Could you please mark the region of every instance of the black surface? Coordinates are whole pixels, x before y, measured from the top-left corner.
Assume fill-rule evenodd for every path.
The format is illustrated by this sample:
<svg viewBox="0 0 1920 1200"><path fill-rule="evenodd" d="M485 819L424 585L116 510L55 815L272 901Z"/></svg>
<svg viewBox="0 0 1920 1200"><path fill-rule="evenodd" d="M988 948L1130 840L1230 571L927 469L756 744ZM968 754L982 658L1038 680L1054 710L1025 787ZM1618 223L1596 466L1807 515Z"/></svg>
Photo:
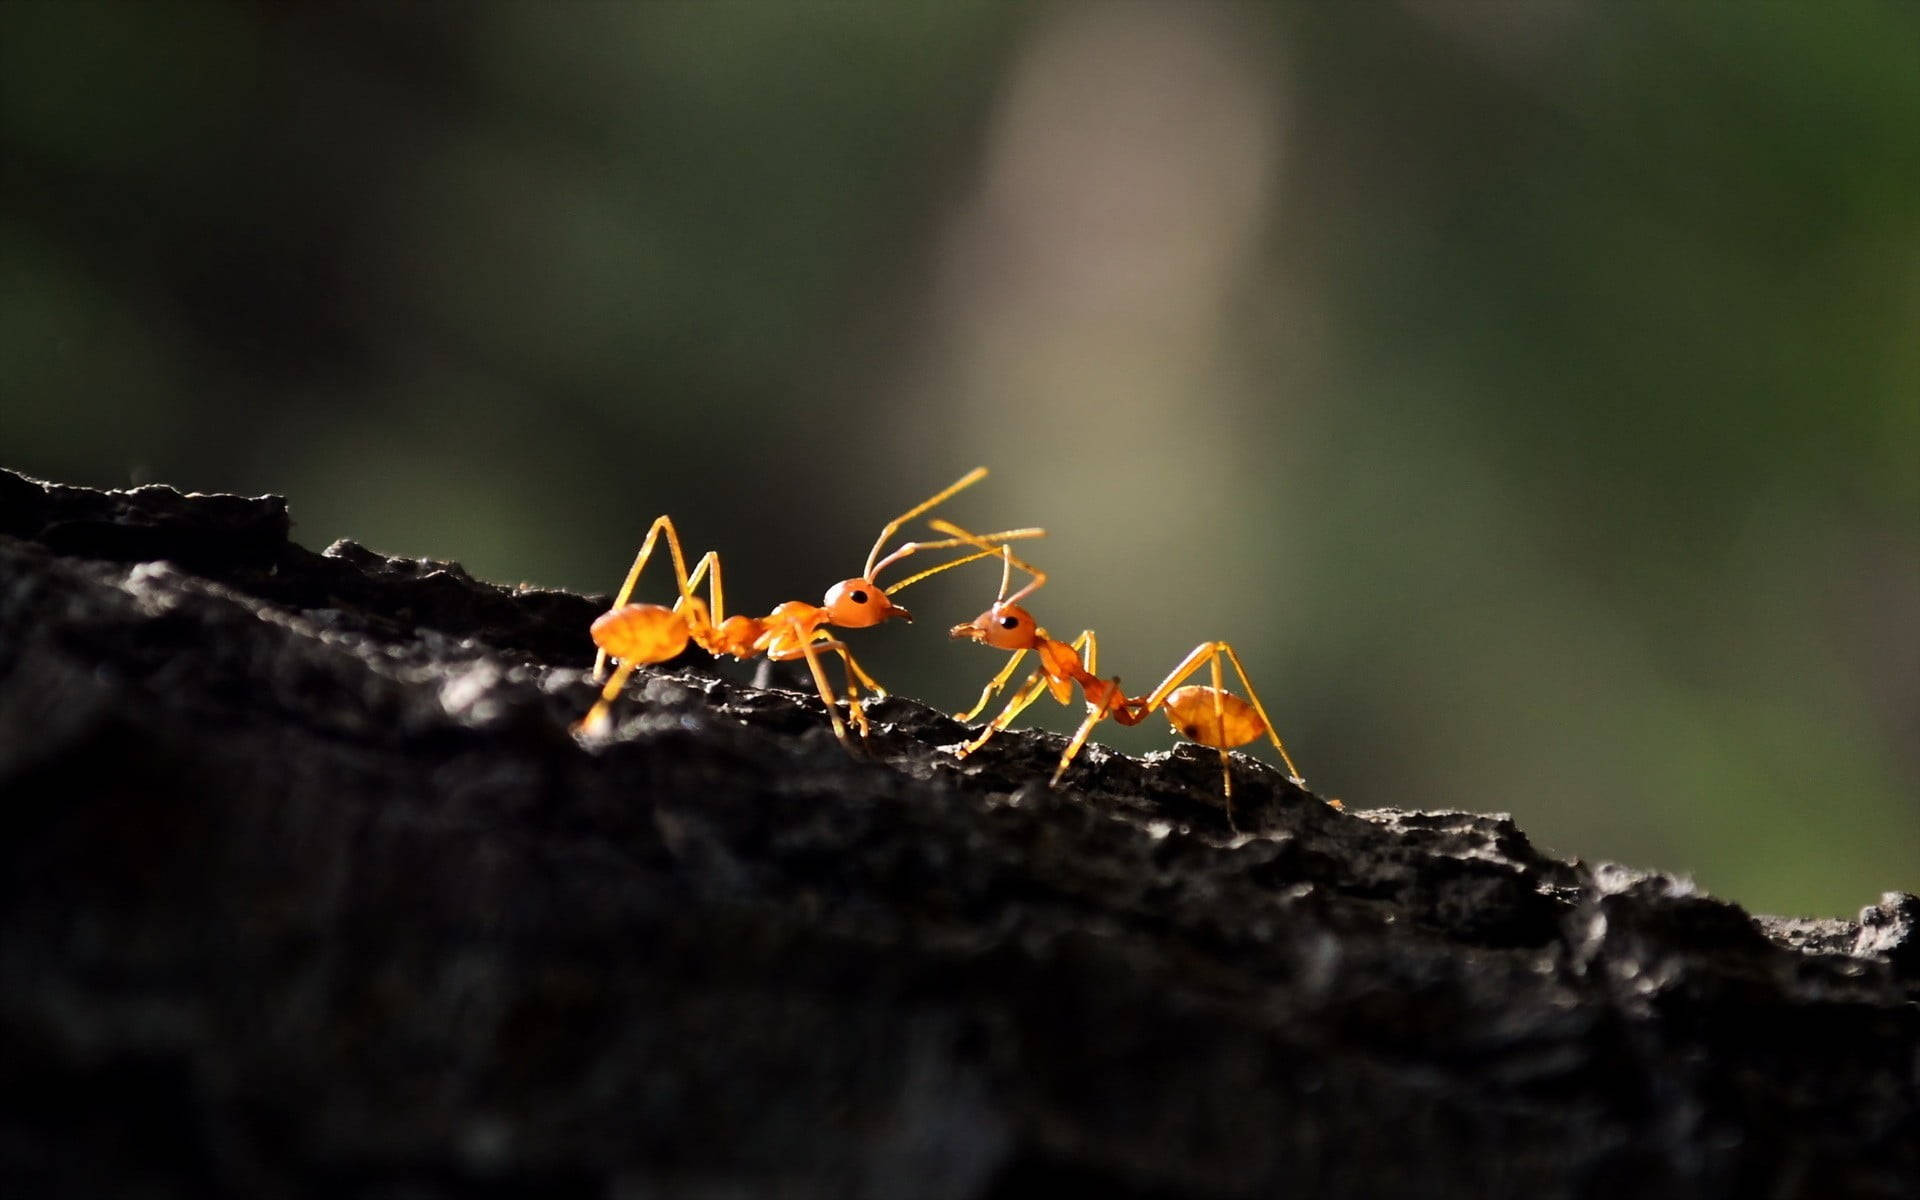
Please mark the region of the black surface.
<svg viewBox="0 0 1920 1200"><path fill-rule="evenodd" d="M1058 792L1043 787L1060 740L1011 732L961 767L937 751L963 728L907 699L877 701L869 754L852 758L832 738L817 700L730 683L699 664L638 674L609 737L583 746L567 730L589 703L589 598L479 584L451 564L387 559L345 542L318 555L291 544L282 500L60 488L0 472L0 1186L6 1196L1065 1196L1081 1183L1109 1196L1920 1196L1920 900L1893 894L1856 923L1755 918L1671 878L1545 858L1508 819L1457 813L1336 812L1249 759L1237 760L1238 834L1219 805L1217 759L1192 747L1142 762L1091 747Z"/></svg>

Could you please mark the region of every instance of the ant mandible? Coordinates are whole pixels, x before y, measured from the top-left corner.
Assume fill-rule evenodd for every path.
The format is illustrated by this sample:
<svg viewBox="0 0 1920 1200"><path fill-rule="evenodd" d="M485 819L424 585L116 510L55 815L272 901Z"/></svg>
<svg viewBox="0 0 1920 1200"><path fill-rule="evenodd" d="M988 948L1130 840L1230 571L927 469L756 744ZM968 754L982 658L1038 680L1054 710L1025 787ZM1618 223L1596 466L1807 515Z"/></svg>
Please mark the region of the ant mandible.
<svg viewBox="0 0 1920 1200"><path fill-rule="evenodd" d="M1136 725L1157 709L1164 710L1177 734L1219 752L1229 821L1232 817L1232 784L1229 750L1267 735L1285 764L1294 785L1306 786L1266 713L1233 647L1222 640L1198 644L1147 696L1127 697L1117 676L1106 680L1097 674L1097 635L1089 628L1068 644L1051 638L1020 602L1046 583L1046 573L1014 556L1008 546L997 546L1003 567L1001 588L993 605L971 622L951 627L950 636L1014 652L1000 672L984 687L976 705L956 719L971 722L1006 685L1026 652L1034 651L1039 665L977 738L953 750L962 760L976 751L1047 691L1062 705L1070 703L1077 684L1087 705L1087 714L1061 756L1049 784L1056 787L1100 720L1110 717L1123 726ZM938 518L930 523L936 530L988 553L996 552L992 542ZM1246 693L1245 699L1223 688L1221 658L1228 660ZM1211 685L1180 686L1204 665L1211 668ZM1027 584L1009 596L1012 569L1017 567L1032 577Z"/></svg>
<svg viewBox="0 0 1920 1200"><path fill-rule="evenodd" d="M881 550L902 524L930 510L987 475L987 468L979 467L883 526L860 576L842 581L828 590L821 605L787 600L762 618L726 614L720 559L714 550L703 555L689 574L678 534L669 515L655 519L609 610L594 621L589 631L598 649L591 679L601 681L609 657L619 663L594 705L574 727L579 732L592 732L605 726L610 707L637 666L668 661L681 653L690 642L716 656L725 654L742 660L764 655L773 662L804 658L837 737L852 748L819 657L821 651L834 651L845 665L849 714L864 739L869 725L859 701L861 687L883 697L887 692L859 666L844 643L830 636L826 627L866 628L894 618L911 621L909 610L892 602L891 595L929 576L994 554L1002 541L1043 535L1043 530L1028 528L933 542L907 542L882 558ZM679 593L672 606L627 602L660 537L665 536ZM978 551L914 575L886 590L874 581L880 571L915 552L972 545ZM696 595L702 580L708 582L708 599Z"/></svg>

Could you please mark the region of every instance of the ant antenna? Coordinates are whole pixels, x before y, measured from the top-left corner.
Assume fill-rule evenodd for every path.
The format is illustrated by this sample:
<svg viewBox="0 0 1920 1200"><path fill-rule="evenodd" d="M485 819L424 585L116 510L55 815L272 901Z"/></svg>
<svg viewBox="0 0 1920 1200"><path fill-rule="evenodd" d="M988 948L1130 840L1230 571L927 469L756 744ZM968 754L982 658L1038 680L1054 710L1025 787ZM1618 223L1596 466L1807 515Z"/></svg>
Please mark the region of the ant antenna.
<svg viewBox="0 0 1920 1200"><path fill-rule="evenodd" d="M995 547L989 538L974 534L945 519L937 518L929 521L929 525L939 532L951 535L958 540L974 545L988 552L998 551L1003 557L1003 580L996 606L1017 603L1045 584L1047 577L1046 573L1012 554L1011 550L1003 543ZM1010 571L1014 566L1032 576L1031 582L1010 597L1006 593L1010 582Z"/></svg>
<svg viewBox="0 0 1920 1200"><path fill-rule="evenodd" d="M871 580L878 569L886 563L877 562L888 539L895 534L901 525L940 504L955 494L977 482L988 474L988 468L981 466L975 468L938 493L910 509L884 526L870 553L861 577ZM897 553L888 557L887 563L902 555Z"/></svg>
<svg viewBox="0 0 1920 1200"><path fill-rule="evenodd" d="M941 541L922 543L908 543L880 564L881 568L905 554L922 550L951 548L962 545L986 545L986 548L922 571L883 590L890 596L933 575L992 555L1006 553L1004 543L1011 540L1045 536L1045 530L1037 527L1028 527L982 535L977 541L971 537L952 537Z"/></svg>

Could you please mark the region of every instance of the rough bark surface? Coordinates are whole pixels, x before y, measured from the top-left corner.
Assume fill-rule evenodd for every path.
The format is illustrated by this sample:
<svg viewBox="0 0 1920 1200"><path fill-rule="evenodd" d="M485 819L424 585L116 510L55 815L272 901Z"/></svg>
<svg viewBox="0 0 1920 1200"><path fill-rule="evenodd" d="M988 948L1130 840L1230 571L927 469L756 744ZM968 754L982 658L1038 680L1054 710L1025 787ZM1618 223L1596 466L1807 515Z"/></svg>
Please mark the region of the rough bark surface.
<svg viewBox="0 0 1920 1200"><path fill-rule="evenodd" d="M1087 1185L1109 1196L1913 1197L1920 1183L1920 900L1893 893L1852 923L1754 917L1670 877L1545 857L1507 817L1389 810L1339 813L1249 760L1239 760L1238 832L1226 823L1211 751L1133 759L1091 748L1061 790L1042 787L1060 739L1012 732L962 766L939 752L963 727L908 699L877 701L869 753L846 754L813 698L729 682L700 663L639 674L608 737L583 745L567 729L591 700L585 628L605 599L485 585L448 563L388 559L346 542L317 554L292 544L281 499L67 488L0 472L0 1173L6 1195L195 1197L734 1196L1009 1197Z"/></svg>

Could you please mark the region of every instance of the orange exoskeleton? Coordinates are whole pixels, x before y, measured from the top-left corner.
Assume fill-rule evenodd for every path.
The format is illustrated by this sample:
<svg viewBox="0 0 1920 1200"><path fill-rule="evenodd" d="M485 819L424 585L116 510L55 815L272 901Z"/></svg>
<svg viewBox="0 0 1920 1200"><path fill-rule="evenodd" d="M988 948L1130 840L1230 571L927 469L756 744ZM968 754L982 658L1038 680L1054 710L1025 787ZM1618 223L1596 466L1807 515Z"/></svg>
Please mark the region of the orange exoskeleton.
<svg viewBox="0 0 1920 1200"><path fill-rule="evenodd" d="M993 605L970 622L952 627L950 636L1013 652L1011 658L982 691L977 703L957 719L971 722L1007 684L1026 652L1034 652L1038 664L1005 706L975 739L953 749L963 759L981 748L1045 692L1062 704L1070 703L1077 686L1087 706L1087 714L1062 753L1049 785L1057 785L1099 721L1110 718L1122 725L1134 726L1159 709L1181 736L1219 751L1225 800L1232 815L1232 780L1229 750L1265 737L1271 740L1295 785L1305 785L1231 645L1220 640L1198 644L1148 695L1127 697L1118 678L1099 677L1097 637L1087 629L1070 643L1053 639L1020 602L1046 583L1045 573L1018 558L1003 544L996 547L1003 564L1001 589ZM934 520L933 528L986 553L997 552L988 541L944 520ZM1221 664L1223 658L1231 665L1246 696L1237 695L1224 687ZM1031 577L1023 587L1009 595L1012 569L1017 568ZM1212 672L1209 684L1181 686L1205 665Z"/></svg>
<svg viewBox="0 0 1920 1200"><path fill-rule="evenodd" d="M893 602L892 595L928 576L995 554L1001 542L1043 535L1031 528L929 542L906 542L883 557L881 551L903 523L930 510L988 474L982 466L884 525L860 575L832 585L818 605L795 600L784 602L763 617L726 613L720 558L715 551L704 553L690 573L672 518L662 515L650 528L609 610L593 622L590 631L598 650L592 676L600 681L610 658L618 663L595 704L575 727L582 732L603 728L612 704L637 666L669 661L694 643L711 654L746 659L762 656L774 661L805 660L837 737L851 745L819 655L831 650L844 663L849 716L864 738L869 726L859 701L862 688L882 696L886 691L859 666L845 644L829 634L829 628L866 628L894 619L911 621L910 611ZM678 594L672 605L629 602L640 576L662 537L667 544ZM884 588L875 580L888 566L917 552L967 546L974 551ZM704 580L708 596L697 594Z"/></svg>

